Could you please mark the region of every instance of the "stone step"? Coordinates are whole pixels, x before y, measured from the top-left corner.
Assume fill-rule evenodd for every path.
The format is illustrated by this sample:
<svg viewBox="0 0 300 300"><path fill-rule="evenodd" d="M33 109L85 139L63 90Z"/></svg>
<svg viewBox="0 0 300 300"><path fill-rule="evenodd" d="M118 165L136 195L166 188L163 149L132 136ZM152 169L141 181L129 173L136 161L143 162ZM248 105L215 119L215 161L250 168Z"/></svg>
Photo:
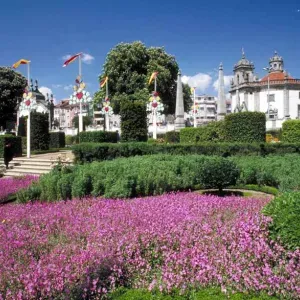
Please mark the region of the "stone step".
<svg viewBox="0 0 300 300"><path fill-rule="evenodd" d="M17 168L19 169L10 169L8 170L4 173L4 177L11 176L19 176L32 174L33 175L38 175L45 174L49 173L49 170L45 170L31 169Z"/></svg>
<svg viewBox="0 0 300 300"><path fill-rule="evenodd" d="M25 169L40 170L46 170L50 171L52 168L51 166L47 166L31 165L25 165L23 164L19 166L16 166L12 169L14 170Z"/></svg>
<svg viewBox="0 0 300 300"><path fill-rule="evenodd" d="M26 161L22 162L18 162L17 165L21 165L23 166L27 165L32 166L47 166L49 167L53 165L53 163L51 162L46 162L30 161ZM16 162L15 163L16 165Z"/></svg>

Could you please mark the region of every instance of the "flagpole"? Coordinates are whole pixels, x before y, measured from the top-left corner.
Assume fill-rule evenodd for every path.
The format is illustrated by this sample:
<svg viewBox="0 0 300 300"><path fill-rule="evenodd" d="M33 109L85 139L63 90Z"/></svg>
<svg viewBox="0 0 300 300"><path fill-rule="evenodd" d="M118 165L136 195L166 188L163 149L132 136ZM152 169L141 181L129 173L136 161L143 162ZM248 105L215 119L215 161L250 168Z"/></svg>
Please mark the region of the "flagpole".
<svg viewBox="0 0 300 300"><path fill-rule="evenodd" d="M30 158L31 154L30 151L31 153L31 109L28 109L27 127L27 158ZM28 92L29 94L30 88L30 62L28 62L27 67L27 68Z"/></svg>
<svg viewBox="0 0 300 300"><path fill-rule="evenodd" d="M109 116L107 113L105 116L106 127L105 125L106 129L106 131L109 131L110 130L109 125L110 125L109 122ZM108 77L106 77L106 99L108 99Z"/></svg>
<svg viewBox="0 0 300 300"><path fill-rule="evenodd" d="M157 80L155 75L155 82L154 82L155 84L154 89L156 93L157 90Z"/></svg>
<svg viewBox="0 0 300 300"><path fill-rule="evenodd" d="M30 83L30 62L28 62L27 67L27 77L28 85L28 89L29 91Z"/></svg>
<svg viewBox="0 0 300 300"><path fill-rule="evenodd" d="M194 127L197 127L196 118L196 89L194 86Z"/></svg>
<svg viewBox="0 0 300 300"><path fill-rule="evenodd" d="M82 99L80 99L80 105L79 120L79 132L82 132L83 130L83 123L82 108ZM82 74L82 70L81 57L81 53L78 58L79 64L79 75L81 79Z"/></svg>

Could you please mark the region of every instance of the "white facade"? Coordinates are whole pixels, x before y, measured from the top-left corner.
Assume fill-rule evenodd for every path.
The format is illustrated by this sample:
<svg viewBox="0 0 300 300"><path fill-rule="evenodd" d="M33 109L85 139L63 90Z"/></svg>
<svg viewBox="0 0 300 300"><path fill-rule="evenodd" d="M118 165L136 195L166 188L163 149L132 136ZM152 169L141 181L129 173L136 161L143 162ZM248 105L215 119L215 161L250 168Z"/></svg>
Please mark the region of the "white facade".
<svg viewBox="0 0 300 300"><path fill-rule="evenodd" d="M269 60L269 72L265 77L259 80L257 76L254 73L254 65L246 59L244 53L242 59L234 66L234 77L231 83L231 91L230 89L232 108L232 112L243 111L257 111L266 113L267 121L266 125L268 129L277 129L281 128L283 122L287 119L296 119L300 117L300 80L291 78L284 70L284 63L282 58L275 51L275 55Z"/></svg>

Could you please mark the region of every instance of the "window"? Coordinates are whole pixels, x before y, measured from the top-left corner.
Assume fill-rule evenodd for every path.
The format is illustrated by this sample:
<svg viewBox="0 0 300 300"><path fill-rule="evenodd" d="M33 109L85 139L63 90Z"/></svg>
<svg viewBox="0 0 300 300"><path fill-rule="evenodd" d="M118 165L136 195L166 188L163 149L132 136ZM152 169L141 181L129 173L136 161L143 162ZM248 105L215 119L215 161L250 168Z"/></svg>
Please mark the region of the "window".
<svg viewBox="0 0 300 300"><path fill-rule="evenodd" d="M275 94L270 94L269 97L269 102L275 102Z"/></svg>
<svg viewBox="0 0 300 300"><path fill-rule="evenodd" d="M297 115L299 119L300 117L300 105L298 105L298 110Z"/></svg>
<svg viewBox="0 0 300 300"><path fill-rule="evenodd" d="M299 100L300 98L300 91L299 93Z"/></svg>

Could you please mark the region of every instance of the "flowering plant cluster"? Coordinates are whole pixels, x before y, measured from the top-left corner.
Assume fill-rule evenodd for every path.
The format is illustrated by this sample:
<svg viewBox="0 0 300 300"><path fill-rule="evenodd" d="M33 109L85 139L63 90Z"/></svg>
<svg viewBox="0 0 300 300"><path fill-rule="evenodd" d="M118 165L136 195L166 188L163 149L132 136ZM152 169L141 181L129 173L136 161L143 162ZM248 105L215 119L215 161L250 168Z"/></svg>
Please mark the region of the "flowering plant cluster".
<svg viewBox="0 0 300 300"><path fill-rule="evenodd" d="M107 97L106 97L103 102L103 106L102 111L103 114L111 116L112 114L113 116L113 109L110 104L110 99Z"/></svg>
<svg viewBox="0 0 300 300"><path fill-rule="evenodd" d="M7 205L0 208L0 226L0 298L11 299L50 299L64 296L64 298L101 298L109 290L125 284L135 288L159 289L166 292L174 288L184 289L191 288L199 288L213 285L220 286L224 292L239 291L243 292L260 291L293 299L298 299L300 294L300 272L299 268L300 250L288 251L276 243L269 240L268 229L270 218L262 216L259 212L269 199L246 199L234 197L221 198L213 196L204 196L194 193L179 193L155 197L141 198L130 201L103 199L88 199L44 204L38 203L22 205Z"/></svg>
<svg viewBox="0 0 300 300"><path fill-rule="evenodd" d="M28 110L32 110L36 109L37 105L35 97L34 98L33 93L26 88L23 94L23 99L20 104L20 108L19 106L20 111Z"/></svg>
<svg viewBox="0 0 300 300"><path fill-rule="evenodd" d="M17 192L21 189L26 188L31 185L32 182L37 180L39 178L36 176L28 175L28 176L17 178L1 178L0 181L0 202L6 200L8 196Z"/></svg>
<svg viewBox="0 0 300 300"><path fill-rule="evenodd" d="M74 91L72 95L70 97L70 103L71 105L79 103L88 103L92 101L92 99L90 95L90 93L85 90L86 84L81 80L81 76L78 76L75 81L76 85L73 87Z"/></svg>

